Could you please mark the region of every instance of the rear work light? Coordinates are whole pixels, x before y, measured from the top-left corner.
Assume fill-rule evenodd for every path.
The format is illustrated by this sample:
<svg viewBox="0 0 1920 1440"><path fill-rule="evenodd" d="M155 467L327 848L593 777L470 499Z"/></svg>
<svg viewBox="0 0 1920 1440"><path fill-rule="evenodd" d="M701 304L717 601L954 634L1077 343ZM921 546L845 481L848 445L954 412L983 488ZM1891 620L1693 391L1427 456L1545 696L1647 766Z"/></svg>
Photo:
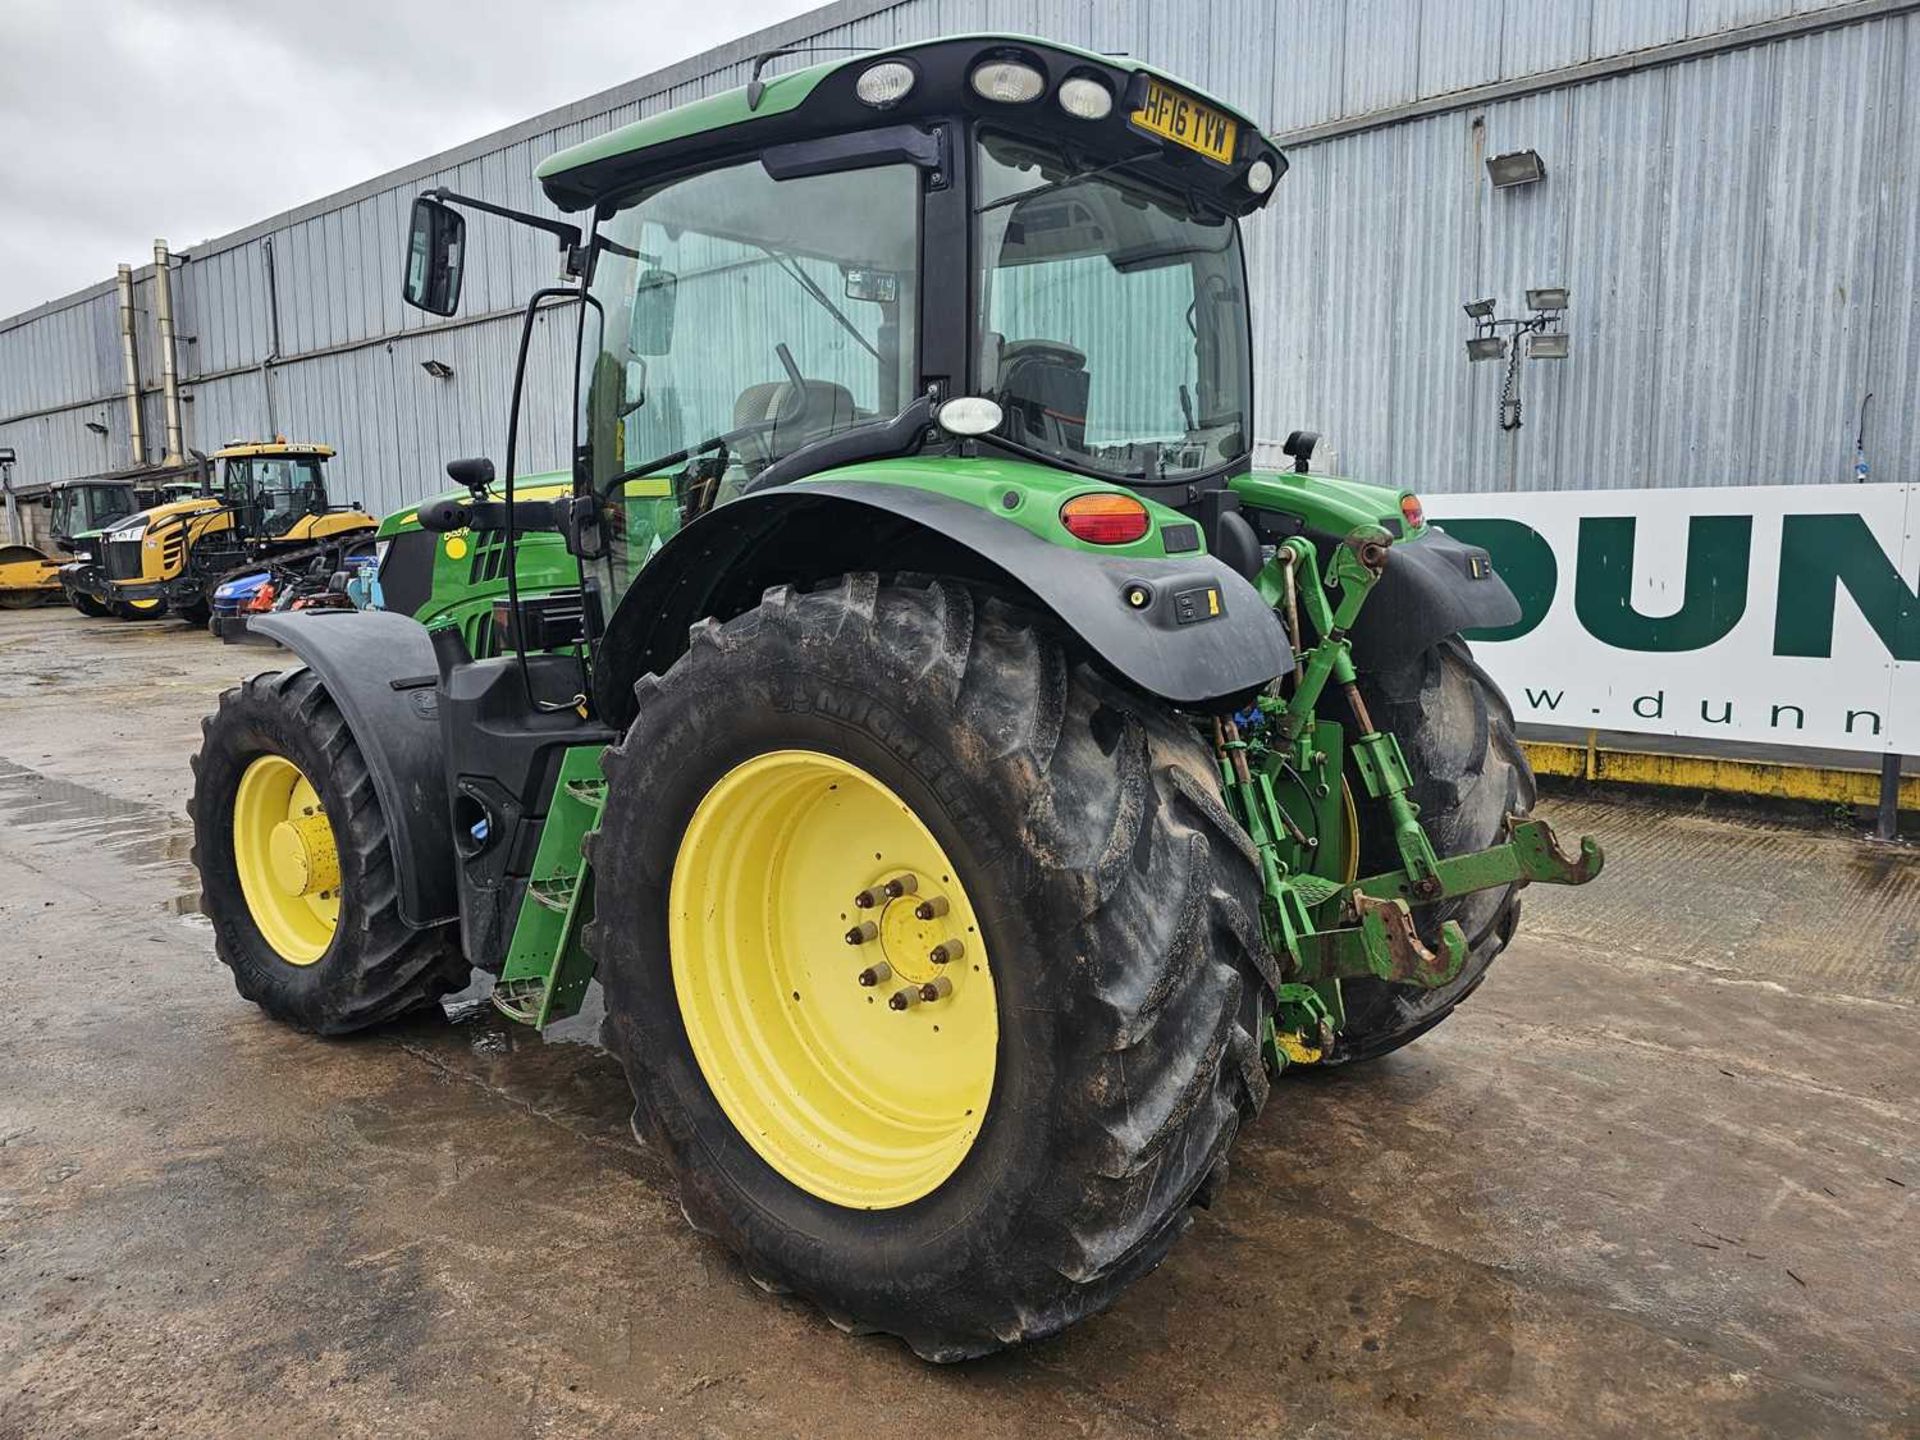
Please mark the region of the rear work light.
<svg viewBox="0 0 1920 1440"><path fill-rule="evenodd" d="M1037 68L1018 59L987 60L974 69L971 76L971 86L983 99L1008 104L1024 104L1039 98L1046 88L1045 78Z"/></svg>
<svg viewBox="0 0 1920 1440"><path fill-rule="evenodd" d="M1150 527L1150 518L1143 503L1132 496L1109 493L1097 493L1078 496L1065 502L1060 511L1061 520L1068 531L1077 538L1092 544L1113 545L1132 543L1146 535Z"/></svg>
<svg viewBox="0 0 1920 1440"><path fill-rule="evenodd" d="M1417 529L1424 525L1424 509L1422 503L1416 495L1406 494L1400 498L1400 509L1408 529Z"/></svg>

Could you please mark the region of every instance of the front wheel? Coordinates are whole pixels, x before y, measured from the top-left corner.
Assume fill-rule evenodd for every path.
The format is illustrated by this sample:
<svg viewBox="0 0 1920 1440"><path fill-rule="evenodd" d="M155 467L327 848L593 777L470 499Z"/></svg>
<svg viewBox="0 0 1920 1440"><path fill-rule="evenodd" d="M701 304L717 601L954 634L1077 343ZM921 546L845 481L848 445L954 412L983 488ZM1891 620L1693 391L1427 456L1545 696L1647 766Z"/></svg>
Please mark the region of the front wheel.
<svg viewBox="0 0 1920 1440"><path fill-rule="evenodd" d="M1537 783L1514 733L1512 711L1497 685L1473 659L1465 641L1455 635L1398 667L1361 674L1360 687L1375 725L1397 735L1413 776L1411 795L1435 852L1442 858L1485 850L1506 840L1506 817L1525 818L1535 804ZM1474 892L1413 911L1423 939L1434 945L1445 920L1458 920L1469 945L1468 959L1455 980L1434 989L1369 979L1343 981L1346 1021L1332 1064L1368 1060L1405 1046L1443 1021L1476 988L1514 933L1520 908L1519 886ZM1383 805L1363 802L1359 874L1372 876L1402 866Z"/></svg>
<svg viewBox="0 0 1920 1440"><path fill-rule="evenodd" d="M91 618L107 618L113 613L108 606L92 596L79 591L68 591L68 599L73 608L84 616Z"/></svg>
<svg viewBox="0 0 1920 1440"><path fill-rule="evenodd" d="M166 600L158 598L124 601L117 600L109 603L107 610L113 617L124 621L157 619L163 617L167 612Z"/></svg>
<svg viewBox="0 0 1920 1440"><path fill-rule="evenodd" d="M399 917L395 864L388 833L360 747L336 704L311 670L264 674L222 694L217 711L202 722L203 746L193 761L193 862L200 874L202 910L213 924L217 957L232 970L238 992L274 1017L298 1028L330 1036L360 1030L425 1006L466 983L470 974L451 926L412 930Z"/></svg>
<svg viewBox="0 0 1920 1440"><path fill-rule="evenodd" d="M734 1249L760 1284L809 1296L841 1327L893 1332L930 1360L956 1360L1052 1333L1099 1308L1160 1261L1223 1173L1227 1148L1267 1094L1257 1041L1267 1012L1255 857L1221 802L1210 754L1190 723L1079 661L1049 625L949 582L884 588L869 574L812 595L774 589L754 612L694 629L690 651L663 677L641 681L636 722L604 761L610 788L592 848L599 912L588 938L607 997L606 1037L636 1092L636 1125L675 1168L688 1220Z"/></svg>

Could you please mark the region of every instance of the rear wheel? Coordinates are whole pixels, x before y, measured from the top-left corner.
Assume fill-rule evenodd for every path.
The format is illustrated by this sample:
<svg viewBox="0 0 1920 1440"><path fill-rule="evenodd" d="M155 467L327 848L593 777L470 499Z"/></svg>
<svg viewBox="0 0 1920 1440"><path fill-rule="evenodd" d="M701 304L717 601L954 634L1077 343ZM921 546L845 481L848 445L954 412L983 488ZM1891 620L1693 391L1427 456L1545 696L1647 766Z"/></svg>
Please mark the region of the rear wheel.
<svg viewBox="0 0 1920 1440"><path fill-rule="evenodd" d="M189 811L194 824L193 861L201 876L203 910L214 926L217 956L233 971L238 991L279 1020L322 1034L341 1034L371 1026L426 1005L465 984L470 974L451 926L417 931L400 921L394 864L385 823L364 760L338 708L310 670L298 669L256 677L222 695L218 710L203 722L203 746L193 762L195 785Z"/></svg>
<svg viewBox="0 0 1920 1440"><path fill-rule="evenodd" d="M1361 675L1359 684L1375 725L1398 736L1415 782L1411 794L1433 847L1442 858L1486 849L1506 839L1505 818L1530 814L1536 799L1535 778L1514 734L1512 711L1495 683L1473 659L1466 642L1455 635L1396 668ZM1431 989L1367 979L1343 981L1346 1021L1332 1064L1366 1060L1400 1048L1439 1024L1476 988L1513 935L1521 906L1518 886L1480 891L1414 910L1417 925L1428 944L1437 943L1442 922L1458 920L1470 947L1461 973L1447 985ZM1382 807L1362 801L1360 874L1369 875L1400 868L1400 858Z"/></svg>
<svg viewBox="0 0 1920 1440"><path fill-rule="evenodd" d="M807 1295L841 1326L897 1333L926 1358L956 1360L1063 1329L1157 1265L1221 1175L1230 1142L1267 1093L1256 1040L1266 1013L1255 860L1220 801L1210 755L1188 722L1077 661L1048 626L951 583L889 588L861 575L814 595L775 589L748 615L695 628L690 651L662 678L641 681L639 713L624 743L606 754L607 808L592 847L599 911L589 937L608 1002L606 1034L637 1094L636 1125L675 1167L688 1219L732 1248L764 1287Z"/></svg>
<svg viewBox="0 0 1920 1440"><path fill-rule="evenodd" d="M158 598L140 600L116 600L109 603L108 611L113 617L123 620L147 620L161 618L167 613L166 600Z"/></svg>

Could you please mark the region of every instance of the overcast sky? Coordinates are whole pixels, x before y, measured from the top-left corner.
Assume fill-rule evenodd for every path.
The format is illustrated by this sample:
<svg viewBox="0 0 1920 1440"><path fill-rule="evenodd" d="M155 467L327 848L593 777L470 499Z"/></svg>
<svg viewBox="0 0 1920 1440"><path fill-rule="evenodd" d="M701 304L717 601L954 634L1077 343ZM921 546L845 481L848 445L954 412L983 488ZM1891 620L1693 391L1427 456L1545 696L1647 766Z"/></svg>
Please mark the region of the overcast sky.
<svg viewBox="0 0 1920 1440"><path fill-rule="evenodd" d="M155 236L183 249L815 7L814 0L204 0L0 0L0 318L112 276L117 263L147 264Z"/></svg>

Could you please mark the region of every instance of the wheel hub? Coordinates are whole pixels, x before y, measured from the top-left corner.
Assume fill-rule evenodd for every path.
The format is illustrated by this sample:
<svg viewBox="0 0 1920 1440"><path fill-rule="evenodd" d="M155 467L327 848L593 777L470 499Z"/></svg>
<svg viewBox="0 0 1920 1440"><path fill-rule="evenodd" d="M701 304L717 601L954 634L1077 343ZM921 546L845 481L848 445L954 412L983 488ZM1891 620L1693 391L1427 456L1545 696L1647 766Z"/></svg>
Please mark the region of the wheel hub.
<svg viewBox="0 0 1920 1440"><path fill-rule="evenodd" d="M269 839L269 867L274 883L286 896L301 897L337 888L339 877L338 859L330 825L323 812L282 821L273 827Z"/></svg>

